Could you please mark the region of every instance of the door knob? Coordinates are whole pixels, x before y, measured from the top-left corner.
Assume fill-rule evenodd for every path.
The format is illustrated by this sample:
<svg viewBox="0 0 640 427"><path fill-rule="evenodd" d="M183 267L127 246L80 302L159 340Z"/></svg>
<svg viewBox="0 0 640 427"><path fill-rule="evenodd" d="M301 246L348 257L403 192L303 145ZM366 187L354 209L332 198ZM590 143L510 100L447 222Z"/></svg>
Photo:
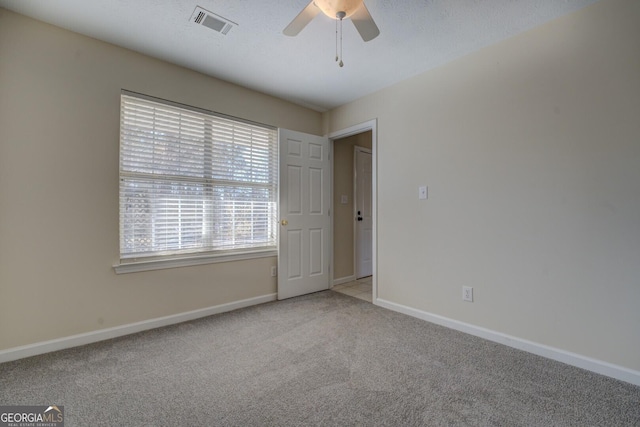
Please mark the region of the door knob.
<svg viewBox="0 0 640 427"><path fill-rule="evenodd" d="M358 217L357 220L359 221L363 221L363 218L362 217Z"/></svg>
<svg viewBox="0 0 640 427"><path fill-rule="evenodd" d="M284 219L282 220L281 221L281 225L283 226L287 226L288 224L288 220Z"/></svg>

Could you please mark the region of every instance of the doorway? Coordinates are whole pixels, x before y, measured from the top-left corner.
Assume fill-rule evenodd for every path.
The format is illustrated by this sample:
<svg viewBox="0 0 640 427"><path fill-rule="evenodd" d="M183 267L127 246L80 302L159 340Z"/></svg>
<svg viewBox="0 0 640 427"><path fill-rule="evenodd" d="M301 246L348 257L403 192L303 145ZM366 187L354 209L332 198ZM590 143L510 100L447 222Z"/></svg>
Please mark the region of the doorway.
<svg viewBox="0 0 640 427"><path fill-rule="evenodd" d="M332 282L333 290L374 302L377 296L376 270L375 189L376 122L373 120L330 135L332 150L332 233L333 237ZM361 168L369 159L369 166L363 166L369 173L369 178L358 183L358 159L359 155ZM369 298L364 293L365 289L369 289Z"/></svg>

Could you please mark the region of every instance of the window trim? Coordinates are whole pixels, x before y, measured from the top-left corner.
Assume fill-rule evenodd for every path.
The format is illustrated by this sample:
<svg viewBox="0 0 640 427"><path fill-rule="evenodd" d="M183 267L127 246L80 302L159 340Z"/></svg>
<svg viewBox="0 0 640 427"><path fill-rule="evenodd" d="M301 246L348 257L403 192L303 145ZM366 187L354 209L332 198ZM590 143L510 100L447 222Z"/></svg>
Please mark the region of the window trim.
<svg viewBox="0 0 640 427"><path fill-rule="evenodd" d="M112 266L116 274L122 274L156 270L236 261L272 257L278 257L277 242L275 248L271 246L260 248L217 251L207 251L170 255L162 255L133 258L119 258L119 262ZM238 122L261 127L278 132L277 127L208 110L180 103L127 90L121 88L121 94L163 104L174 107ZM119 173L119 180L122 178Z"/></svg>
<svg viewBox="0 0 640 427"><path fill-rule="evenodd" d="M187 255L179 257L166 258L158 258L150 260L129 261L121 260L120 263L113 265L116 274L122 274L156 270L209 264L236 261L255 259L271 257L277 257L278 253L277 249L265 249L263 250L243 251L243 252L216 254L211 253L191 255Z"/></svg>

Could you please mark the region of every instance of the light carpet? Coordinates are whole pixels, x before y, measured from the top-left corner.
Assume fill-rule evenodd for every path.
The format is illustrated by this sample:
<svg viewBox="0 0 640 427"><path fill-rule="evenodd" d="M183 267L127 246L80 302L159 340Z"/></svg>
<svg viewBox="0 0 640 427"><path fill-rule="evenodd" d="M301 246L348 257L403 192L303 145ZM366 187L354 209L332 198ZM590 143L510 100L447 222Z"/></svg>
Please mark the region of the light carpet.
<svg viewBox="0 0 640 427"><path fill-rule="evenodd" d="M362 300L328 291L266 304L72 349L0 364L0 405L64 405L67 426L493 426L640 426L640 387L517 350L375 306Z"/></svg>

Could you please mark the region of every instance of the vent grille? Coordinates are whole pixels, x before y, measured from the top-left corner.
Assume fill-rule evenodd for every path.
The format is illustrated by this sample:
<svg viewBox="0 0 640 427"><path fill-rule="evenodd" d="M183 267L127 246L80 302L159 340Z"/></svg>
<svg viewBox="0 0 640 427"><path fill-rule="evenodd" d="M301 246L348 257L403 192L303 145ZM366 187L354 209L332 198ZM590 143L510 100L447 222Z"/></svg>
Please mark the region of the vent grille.
<svg viewBox="0 0 640 427"><path fill-rule="evenodd" d="M208 28L224 35L227 35L232 28L238 24L219 15L213 13L197 5L190 19L194 23Z"/></svg>

